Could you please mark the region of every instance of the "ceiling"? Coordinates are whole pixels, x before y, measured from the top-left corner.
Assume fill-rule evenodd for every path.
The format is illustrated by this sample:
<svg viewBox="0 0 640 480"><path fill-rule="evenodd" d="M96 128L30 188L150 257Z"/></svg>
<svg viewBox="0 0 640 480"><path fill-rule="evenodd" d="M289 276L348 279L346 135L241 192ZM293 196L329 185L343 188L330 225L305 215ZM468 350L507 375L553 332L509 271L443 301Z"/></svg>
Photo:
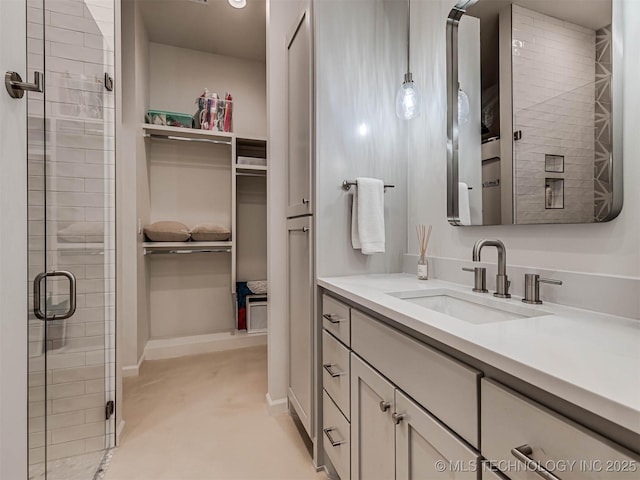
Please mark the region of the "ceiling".
<svg viewBox="0 0 640 480"><path fill-rule="evenodd" d="M147 29L150 41L169 45L262 62L266 62L266 0L247 0L247 6L241 10L231 7L226 0L137 0ZM207 1L204 5L201 1Z"/></svg>

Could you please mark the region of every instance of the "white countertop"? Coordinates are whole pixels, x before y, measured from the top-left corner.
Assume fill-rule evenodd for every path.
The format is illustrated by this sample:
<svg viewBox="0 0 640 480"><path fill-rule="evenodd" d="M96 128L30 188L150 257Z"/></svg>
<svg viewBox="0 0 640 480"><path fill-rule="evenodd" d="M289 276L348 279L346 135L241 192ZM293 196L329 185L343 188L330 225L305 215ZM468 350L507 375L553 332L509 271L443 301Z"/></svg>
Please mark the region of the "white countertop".
<svg viewBox="0 0 640 480"><path fill-rule="evenodd" d="M526 305L526 309L538 309L544 316L480 324L474 324L428 309L393 296L388 293L443 288L468 293L484 304L494 296L471 292L471 288L438 280L419 281L413 275L399 274L374 275L320 278L318 285L415 331L425 335L613 422L640 435L640 321L552 304ZM507 300L495 299L517 308L525 306L518 296Z"/></svg>

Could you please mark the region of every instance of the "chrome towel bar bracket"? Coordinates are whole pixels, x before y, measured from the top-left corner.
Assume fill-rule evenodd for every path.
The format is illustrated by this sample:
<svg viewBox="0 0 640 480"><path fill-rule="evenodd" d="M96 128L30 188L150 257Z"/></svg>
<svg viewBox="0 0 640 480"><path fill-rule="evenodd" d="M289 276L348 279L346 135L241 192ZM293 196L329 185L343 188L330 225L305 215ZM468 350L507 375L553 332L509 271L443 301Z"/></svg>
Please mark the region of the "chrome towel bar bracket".
<svg viewBox="0 0 640 480"><path fill-rule="evenodd" d="M350 190L352 186L357 186L357 183L354 181L344 180L342 184L342 186L343 190L348 191ZM384 186L385 190L388 188L395 188L395 185L391 184L385 184Z"/></svg>

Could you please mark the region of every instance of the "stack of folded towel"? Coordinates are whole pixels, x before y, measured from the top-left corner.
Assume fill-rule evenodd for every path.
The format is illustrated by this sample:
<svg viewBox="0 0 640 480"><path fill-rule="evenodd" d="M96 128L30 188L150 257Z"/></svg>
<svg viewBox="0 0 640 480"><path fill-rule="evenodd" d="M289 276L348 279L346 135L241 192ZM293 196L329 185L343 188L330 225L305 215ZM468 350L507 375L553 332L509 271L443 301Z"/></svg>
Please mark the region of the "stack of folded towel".
<svg viewBox="0 0 640 480"><path fill-rule="evenodd" d="M353 196L352 219L351 231L352 235L352 245L354 249L359 249L363 254L368 255L385 252L384 194L384 181L377 179L361 177L356 179L356 188Z"/></svg>

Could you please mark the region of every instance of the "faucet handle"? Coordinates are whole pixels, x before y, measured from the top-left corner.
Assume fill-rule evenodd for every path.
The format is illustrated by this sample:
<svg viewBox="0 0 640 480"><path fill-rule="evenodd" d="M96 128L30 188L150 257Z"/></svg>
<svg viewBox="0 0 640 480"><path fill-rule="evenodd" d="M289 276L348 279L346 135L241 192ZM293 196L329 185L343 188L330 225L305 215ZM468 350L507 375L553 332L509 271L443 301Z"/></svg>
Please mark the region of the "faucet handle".
<svg viewBox="0 0 640 480"><path fill-rule="evenodd" d="M559 286L563 285L563 282L559 280L543 278L538 278L538 282L541 283L543 283L555 285L559 285Z"/></svg>
<svg viewBox="0 0 640 480"><path fill-rule="evenodd" d="M488 293L486 286L486 267L476 267L472 268L464 267L461 270L474 273L474 287L472 290L475 292L484 293Z"/></svg>
<svg viewBox="0 0 640 480"><path fill-rule="evenodd" d="M525 296L521 301L528 304L541 304L543 303L540 297L540 283L543 283L555 285L562 285L563 281L552 279L542 278L537 274L525 274Z"/></svg>

